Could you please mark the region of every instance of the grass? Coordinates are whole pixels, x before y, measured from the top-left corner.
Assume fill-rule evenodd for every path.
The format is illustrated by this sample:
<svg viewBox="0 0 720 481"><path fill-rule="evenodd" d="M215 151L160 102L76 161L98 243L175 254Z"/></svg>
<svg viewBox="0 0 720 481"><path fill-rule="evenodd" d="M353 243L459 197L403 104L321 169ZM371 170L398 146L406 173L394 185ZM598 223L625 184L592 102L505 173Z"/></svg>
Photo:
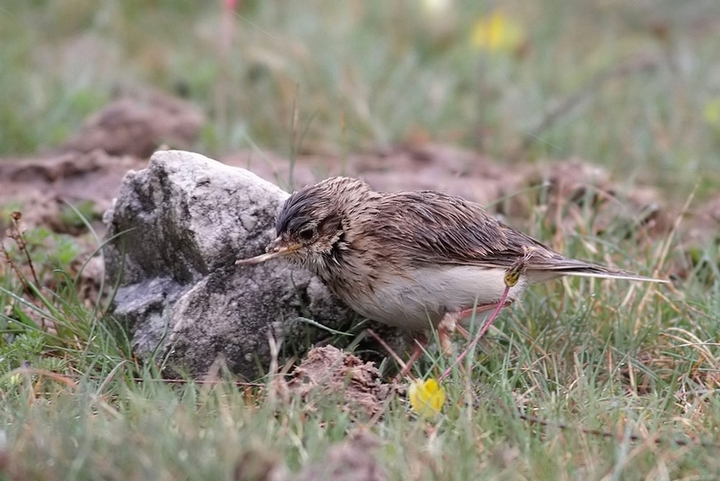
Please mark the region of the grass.
<svg viewBox="0 0 720 481"><path fill-rule="evenodd" d="M521 303L505 311L475 354L471 375L456 370L443 382L448 398L437 420L418 419L401 395L390 400L380 418L370 418L319 395L312 402L272 396L270 377L246 387L224 372L212 383L163 381L156 363L134 359L129 341L102 307L106 299L82 299L77 257L92 237L74 238L39 229L27 232L28 249L37 272L33 277L23 251L7 238L4 243L16 272L4 261L0 282L0 479L260 479L267 466L285 469L290 480L312 464L328 465L327 453L361 430L379 439L373 454L390 479L716 479L720 473L716 444L720 431L718 316L720 309L720 271L717 244L695 245L686 256L674 238L665 266L681 265L689 271L678 290L616 282L571 279L535 287ZM519 25L524 42L500 52L477 47L469 40L490 6L475 2L449 2L450 10L431 10L413 3L245 2L232 20L233 34L223 31L222 6L188 1L106 2L45 0L0 6L0 93L0 154L22 156L61 143L89 113L105 104L118 84L151 85L183 94L206 111L209 120L195 150L216 155L255 145L293 156L307 151L337 155L372 146L430 139L478 148L503 162L519 162L579 156L609 168L616 178L659 186L670 201L681 205L695 186L701 203L718 183L720 122L707 107L717 103L720 54L714 27L720 17L713 0L678 6L673 2L638 3L581 1L503 2L503 14ZM585 211L586 236L566 236L560 249L573 257L609 262L649 275L662 257L662 239L643 245L623 225L594 232L591 212ZM432 350L418 373L437 376L452 362ZM529 234L551 240L552 228L539 217L522 225ZM77 212L67 210L63 221L79 229ZM4 205L0 225L10 225Z"/></svg>
<svg viewBox="0 0 720 481"><path fill-rule="evenodd" d="M36 306L34 315L18 326L18 309L5 310L0 370L0 472L10 479L271 479L248 475L273 466L294 479L310 465L328 466L327 452L358 432L369 432L378 440L373 457L391 479L475 479L481 472L483 479L680 479L712 479L720 473L716 442L720 425L720 406L716 394L720 350L715 340L720 283L691 276L681 292L644 284L572 279L536 287L518 305L506 311L473 357L471 375L456 369L443 382L448 398L440 415L431 421L417 418L403 396L396 396L385 405L381 417L370 417L318 392L311 400L273 395L271 376L254 385L237 384L232 375L224 372L210 382L186 380L177 384L163 380L154 362L141 363L132 357L128 340L112 326L112 318L81 302L71 291L76 288L68 263L52 258L34 268L43 278L52 264L55 279L63 280L50 289L35 289L32 278L6 272L0 294L7 309L21 300ZM639 253L633 239L619 239L604 252L590 253L581 238L569 238L564 250L579 257L605 259L610 255L624 266ZM432 350L417 373L438 376L452 361ZM17 249L8 252L19 272L27 272L26 256ZM651 247L646 271L662 252L659 244ZM42 313L56 324L55 329L43 328L37 319ZM43 251L29 243L33 256Z"/></svg>

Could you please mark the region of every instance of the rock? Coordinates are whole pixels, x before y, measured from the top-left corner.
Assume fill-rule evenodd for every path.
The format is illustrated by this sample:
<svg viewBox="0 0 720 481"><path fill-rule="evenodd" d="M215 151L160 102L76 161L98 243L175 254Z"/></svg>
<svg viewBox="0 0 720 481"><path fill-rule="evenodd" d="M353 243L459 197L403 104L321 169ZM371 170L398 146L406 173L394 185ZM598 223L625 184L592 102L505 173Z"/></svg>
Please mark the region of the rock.
<svg viewBox="0 0 720 481"><path fill-rule="evenodd" d="M109 226L108 239L119 236L108 245L106 253L107 273L113 281L121 275L121 283L114 302L114 315L129 330L135 351L143 358L167 359L172 371L197 377L205 375L215 362L224 362L231 371L252 380L267 369L271 360L269 337L282 339L285 351L294 354L328 334L323 330L313 327L299 318L308 318L334 329L346 329L352 317L310 272L279 260L253 266L234 266L234 260L259 255L274 236L274 219L281 204L288 194L244 169L227 166L198 154L179 151L155 152L146 170L126 174L114 206L104 216Z"/></svg>

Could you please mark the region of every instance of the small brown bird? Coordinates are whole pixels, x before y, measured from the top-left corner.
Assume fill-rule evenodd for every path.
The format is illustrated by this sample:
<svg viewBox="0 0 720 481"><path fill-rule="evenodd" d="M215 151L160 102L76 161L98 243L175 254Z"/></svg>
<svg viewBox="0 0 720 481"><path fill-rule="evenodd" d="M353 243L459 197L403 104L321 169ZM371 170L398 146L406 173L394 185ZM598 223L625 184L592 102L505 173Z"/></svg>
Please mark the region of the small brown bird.
<svg viewBox="0 0 720 481"><path fill-rule="evenodd" d="M302 265L319 277L334 294L356 312L381 323L406 329L423 345L428 341L427 335L434 327L443 348L449 345L449 334L461 323L474 319L478 323L496 307L506 288L505 273L522 261L522 275L506 296L509 302L516 300L529 285L567 275L659 282L666 282L607 267L567 258L543 244L489 216L480 205L460 198L433 191L386 193L373 191L365 182L353 178L335 177L300 189L287 199L277 219L277 238L268 246L266 254L236 262L240 264L258 263L281 256ZM423 353L419 344L411 357L409 365Z"/></svg>

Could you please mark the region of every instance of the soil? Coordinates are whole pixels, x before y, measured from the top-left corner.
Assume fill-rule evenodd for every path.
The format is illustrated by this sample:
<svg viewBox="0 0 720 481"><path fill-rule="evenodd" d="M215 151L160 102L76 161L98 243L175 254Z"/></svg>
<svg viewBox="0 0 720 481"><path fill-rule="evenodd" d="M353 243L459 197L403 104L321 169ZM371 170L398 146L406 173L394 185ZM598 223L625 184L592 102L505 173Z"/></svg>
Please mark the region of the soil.
<svg viewBox="0 0 720 481"><path fill-rule="evenodd" d="M350 413L363 412L370 416L382 413L386 400L402 387L393 383L384 383L376 366L371 362L365 362L353 355L330 345L311 349L298 367L293 370L293 378L286 384L289 391L296 393L306 402L307 408L312 409L313 402L332 396L340 395L343 401L339 404Z"/></svg>

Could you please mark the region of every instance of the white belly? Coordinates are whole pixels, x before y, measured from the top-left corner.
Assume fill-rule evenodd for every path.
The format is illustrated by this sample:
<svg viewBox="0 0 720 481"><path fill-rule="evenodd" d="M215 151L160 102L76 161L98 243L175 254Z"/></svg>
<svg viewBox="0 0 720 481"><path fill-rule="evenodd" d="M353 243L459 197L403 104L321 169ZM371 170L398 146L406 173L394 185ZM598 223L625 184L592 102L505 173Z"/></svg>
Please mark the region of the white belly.
<svg viewBox="0 0 720 481"><path fill-rule="evenodd" d="M431 322L436 327L446 312L457 312L479 306L498 302L505 290L504 277L505 269L486 269L469 266L446 267L417 269L411 272L404 272L402 276L381 279L375 286L375 290L371 295L370 301L357 299L346 300L354 310L372 319L386 324L418 331L429 329ZM515 286L510 289L507 300L516 300L527 286L527 279L523 276ZM480 322L485 316L477 316L474 322ZM471 319L465 319L466 324Z"/></svg>

